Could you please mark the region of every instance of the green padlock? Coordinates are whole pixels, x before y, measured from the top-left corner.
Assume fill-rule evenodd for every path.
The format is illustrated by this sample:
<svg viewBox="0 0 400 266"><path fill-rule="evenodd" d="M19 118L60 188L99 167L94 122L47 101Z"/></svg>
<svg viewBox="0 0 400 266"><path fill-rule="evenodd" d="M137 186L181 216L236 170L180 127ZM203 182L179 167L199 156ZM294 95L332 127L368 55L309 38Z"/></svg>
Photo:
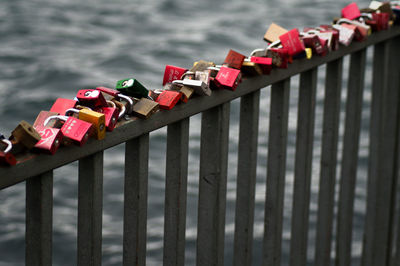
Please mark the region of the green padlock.
<svg viewBox="0 0 400 266"><path fill-rule="evenodd" d="M138 98L147 98L149 93L149 92L140 82L133 78L129 78L127 79L119 80L117 83L116 88L117 90L126 95Z"/></svg>

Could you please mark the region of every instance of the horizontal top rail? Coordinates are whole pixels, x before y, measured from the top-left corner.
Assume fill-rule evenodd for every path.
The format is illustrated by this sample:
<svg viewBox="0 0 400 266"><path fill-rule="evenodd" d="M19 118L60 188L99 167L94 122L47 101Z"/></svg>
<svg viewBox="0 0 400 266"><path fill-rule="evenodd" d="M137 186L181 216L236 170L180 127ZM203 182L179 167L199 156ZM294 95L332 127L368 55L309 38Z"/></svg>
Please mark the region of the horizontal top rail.
<svg viewBox="0 0 400 266"><path fill-rule="evenodd" d="M72 146L64 147L58 151L55 155L37 154L28 153L25 157L25 161L11 167L0 167L0 189L8 187L32 177L62 166L69 163L83 158L87 156L125 142L128 140L160 128L172 123L194 115L221 104L232 100L292 76L311 69L342 57L383 41L393 38L400 35L400 26L394 26L387 30L374 33L366 40L362 42L354 42L348 47L341 46L339 50L330 52L327 56L323 57L316 56L311 59L304 59L296 60L286 69L273 69L270 75L259 76L248 78L244 78L242 82L235 91L223 90L214 91L210 97L204 96L196 97L184 104L180 104L176 106L171 110L165 111L161 110L153 115L147 120L133 118L129 120L120 122L118 127L113 132L109 132L104 140L97 140L91 139L84 147Z"/></svg>

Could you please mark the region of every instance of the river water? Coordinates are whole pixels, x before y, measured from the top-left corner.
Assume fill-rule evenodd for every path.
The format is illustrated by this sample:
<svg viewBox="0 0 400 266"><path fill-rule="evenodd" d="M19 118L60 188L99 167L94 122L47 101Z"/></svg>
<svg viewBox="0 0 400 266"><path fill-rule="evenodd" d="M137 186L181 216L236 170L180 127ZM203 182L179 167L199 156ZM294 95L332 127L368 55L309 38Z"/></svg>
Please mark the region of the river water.
<svg viewBox="0 0 400 266"><path fill-rule="evenodd" d="M133 76L150 89L161 88L162 75L166 64L190 68L193 61L203 59L221 63L230 48L247 55L255 48L266 47L262 38L268 26L274 22L288 29L329 23L348 2L343 0L333 1L277 0L209 0L199 1L167 0L163 1L149 0L82 1L70 0L0 0L0 132L8 136L21 119L32 123L39 112L50 108L57 97L72 98L79 89L101 85L113 87L117 80ZM55 170L54 187L54 244L53 259L54 265L76 265L77 185L77 162ZM120 145L105 151L103 230L103 265L122 265L122 235L124 146ZM150 142L147 265L161 265L163 242L163 211L164 207L166 128L152 132ZM0 265L24 265L25 201L25 187L23 183L0 192ZM200 129L200 114L191 118L189 159L187 236L186 265L195 265ZM261 260L263 230L269 101L269 88L262 90L254 238L254 264L258 265ZM229 161L227 201L225 265L232 264L237 160L239 101L233 101L231 107ZM287 263L289 248L293 179L295 136L297 121L298 76L292 79L291 104L289 120L288 158L283 235L283 264ZM356 264L360 256L364 213L368 147L368 124L369 114L368 109L363 114L357 193L355 208L353 256ZM310 247L308 257L312 260L314 247L320 151L323 87L321 81L318 86L316 115L309 241ZM368 108L370 101L370 68L367 68L365 104ZM369 1L360 1L358 6L365 7ZM321 67L318 74L323 75L326 68ZM343 125L340 130L342 136Z"/></svg>

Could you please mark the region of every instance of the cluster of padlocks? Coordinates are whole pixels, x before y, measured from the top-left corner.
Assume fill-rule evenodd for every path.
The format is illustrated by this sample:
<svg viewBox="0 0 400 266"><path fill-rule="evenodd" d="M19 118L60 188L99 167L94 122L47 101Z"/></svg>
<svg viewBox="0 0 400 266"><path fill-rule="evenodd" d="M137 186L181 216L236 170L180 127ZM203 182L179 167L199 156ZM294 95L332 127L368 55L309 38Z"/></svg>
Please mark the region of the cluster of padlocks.
<svg viewBox="0 0 400 266"><path fill-rule="evenodd" d="M273 68L286 68L295 59L305 58L309 59L313 56L325 56L331 51L339 49L341 45L348 46L353 41L363 41L374 31L386 30L394 24L400 24L400 2L382 2L372 1L369 7L360 10L356 3L351 3L342 9L340 18L335 19L331 25L322 25L312 28L306 28L301 32L297 29L287 30L273 23L269 27L264 36L268 44L267 48L254 50L248 57L230 49L223 63L219 65L203 60L194 63L193 67L189 69L168 65L166 66L162 84L164 89L148 90L136 78L129 78L118 81L114 89L103 87L92 89L79 90L74 99L57 98L49 111L41 111L32 125L24 121L20 122L8 139L0 134L0 165L15 165L17 161L14 155L28 151L39 152L54 154L61 145L84 145L90 137L100 140L106 138L106 131L112 131L118 125L118 121L135 117L145 120L160 109L170 110L180 102L186 103L191 97L202 96L211 96L213 90L224 89L235 91L243 76L268 75Z"/></svg>

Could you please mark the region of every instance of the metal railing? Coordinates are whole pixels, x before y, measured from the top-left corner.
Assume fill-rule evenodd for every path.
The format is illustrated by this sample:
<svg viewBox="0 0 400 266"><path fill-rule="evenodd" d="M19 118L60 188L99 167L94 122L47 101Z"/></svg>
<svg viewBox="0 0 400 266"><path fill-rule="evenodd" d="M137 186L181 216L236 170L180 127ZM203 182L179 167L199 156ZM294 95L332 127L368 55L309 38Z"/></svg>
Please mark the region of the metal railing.
<svg viewBox="0 0 400 266"><path fill-rule="evenodd" d="M223 265L225 224L230 102L240 97L240 118L235 229L234 238L234 265L251 265L252 253L258 135L260 89L271 84L267 171L263 255L263 265L280 265L288 124L290 81L292 76L300 74L300 87L298 103L298 122L296 143L293 204L290 247L290 266L307 264L311 176L313 150L317 72L320 65L327 64L325 89L322 142L315 259L315 265L330 265L332 249L335 249L335 265L351 265L352 222L360 129L367 47L374 45L372 99L369 144L368 189L362 260L363 266L394 265L400 261L400 231L395 221L399 221L397 184L400 152L399 124L400 68L400 27L396 26L389 30L375 33L363 42L357 42L330 53L324 57L296 60L286 69L274 69L270 75L244 79L236 91L214 91L212 97L197 97L168 111L160 111L147 120L127 121L102 140L90 141L83 148L72 146L62 148L53 156L41 155L10 168L0 168L0 190L21 182L26 182L26 265L52 265L52 237L53 169L79 160L78 223L78 265L101 265L102 224L103 151L120 143L125 143L125 164L123 258L124 265L146 265L147 188L148 184L149 133L164 126L168 126L164 226L164 265L184 265L188 163L189 117L202 112L201 127L200 172L198 207L197 265ZM351 54L344 126L343 152L341 165L336 237L336 247L332 247L338 138L343 56Z"/></svg>

